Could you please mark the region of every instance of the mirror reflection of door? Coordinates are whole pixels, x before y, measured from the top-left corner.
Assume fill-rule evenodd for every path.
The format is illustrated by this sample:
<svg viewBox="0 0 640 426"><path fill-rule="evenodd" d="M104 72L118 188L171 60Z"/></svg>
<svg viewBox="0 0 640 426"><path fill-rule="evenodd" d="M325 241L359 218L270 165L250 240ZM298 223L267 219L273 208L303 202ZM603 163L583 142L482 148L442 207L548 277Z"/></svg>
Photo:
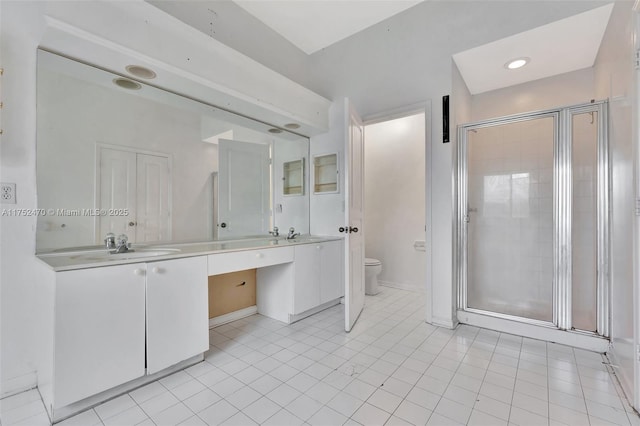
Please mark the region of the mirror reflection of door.
<svg viewBox="0 0 640 426"><path fill-rule="evenodd" d="M97 217L97 242L101 243L106 233L127 234L130 242L137 243L159 241L167 241L171 239L170 168L168 155L145 153L104 147L98 147L99 165L97 172L97 185L99 192L97 208L106 212Z"/></svg>
<svg viewBox="0 0 640 426"><path fill-rule="evenodd" d="M263 235L268 235L271 221L270 182L270 146L265 144L219 139L218 210L218 238L225 239L240 237Z"/></svg>

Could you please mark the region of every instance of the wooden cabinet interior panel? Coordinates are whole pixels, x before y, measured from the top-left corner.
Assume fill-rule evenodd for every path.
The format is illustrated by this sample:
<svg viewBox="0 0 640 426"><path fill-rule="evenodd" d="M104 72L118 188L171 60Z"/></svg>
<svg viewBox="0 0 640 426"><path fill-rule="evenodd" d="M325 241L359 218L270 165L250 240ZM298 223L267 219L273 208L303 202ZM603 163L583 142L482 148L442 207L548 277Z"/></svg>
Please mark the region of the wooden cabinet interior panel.
<svg viewBox="0 0 640 426"><path fill-rule="evenodd" d="M247 270L229 273L210 276L208 277L209 293L209 317L212 318L242 309L256 305L256 268Z"/></svg>

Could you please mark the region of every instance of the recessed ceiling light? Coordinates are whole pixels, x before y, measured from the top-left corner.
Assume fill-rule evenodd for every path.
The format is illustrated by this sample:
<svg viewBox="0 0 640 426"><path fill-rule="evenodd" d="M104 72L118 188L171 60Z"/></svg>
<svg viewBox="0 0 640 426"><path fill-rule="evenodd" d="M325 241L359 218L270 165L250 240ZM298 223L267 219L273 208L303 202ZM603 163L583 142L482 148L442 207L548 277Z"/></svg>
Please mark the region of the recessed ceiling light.
<svg viewBox="0 0 640 426"><path fill-rule="evenodd" d="M156 73L152 70L148 68L142 66L136 65L129 65L125 67L129 73L137 77L147 79L152 79L156 77Z"/></svg>
<svg viewBox="0 0 640 426"><path fill-rule="evenodd" d="M277 134L282 132L282 130L277 128L272 128L268 129L268 132L272 133Z"/></svg>
<svg viewBox="0 0 640 426"><path fill-rule="evenodd" d="M301 127L299 124L295 123L288 123L283 126L289 129L293 130L297 129Z"/></svg>
<svg viewBox="0 0 640 426"><path fill-rule="evenodd" d="M120 78L117 78L113 79L113 83L122 88L129 90L138 90L142 88L141 84L131 80L119 77Z"/></svg>
<svg viewBox="0 0 640 426"><path fill-rule="evenodd" d="M526 57L520 57L522 58L517 58L509 61L504 65L506 69L511 69L511 70L520 68L524 66L530 62L530 58Z"/></svg>

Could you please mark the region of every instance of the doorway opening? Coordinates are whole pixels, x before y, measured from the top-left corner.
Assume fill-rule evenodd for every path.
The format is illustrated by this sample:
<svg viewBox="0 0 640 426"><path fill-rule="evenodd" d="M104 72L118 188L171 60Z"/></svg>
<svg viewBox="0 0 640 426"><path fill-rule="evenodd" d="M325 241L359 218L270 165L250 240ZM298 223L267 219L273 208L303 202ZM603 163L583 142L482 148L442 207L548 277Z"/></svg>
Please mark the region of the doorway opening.
<svg viewBox="0 0 640 426"><path fill-rule="evenodd" d="M425 230L425 147L426 131L425 110L418 111L414 110L399 117L395 116L365 123L364 163L365 197L365 258L380 260L382 269L376 279L380 285L421 292L425 291L426 273Z"/></svg>

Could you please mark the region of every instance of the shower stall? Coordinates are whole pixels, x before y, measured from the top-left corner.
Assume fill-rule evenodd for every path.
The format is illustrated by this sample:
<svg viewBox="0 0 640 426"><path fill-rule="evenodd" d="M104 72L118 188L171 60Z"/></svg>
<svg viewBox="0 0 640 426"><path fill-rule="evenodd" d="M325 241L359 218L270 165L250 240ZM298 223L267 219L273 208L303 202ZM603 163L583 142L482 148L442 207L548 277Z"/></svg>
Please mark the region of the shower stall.
<svg viewBox="0 0 640 426"><path fill-rule="evenodd" d="M483 326L489 324L509 332L515 325L529 327L530 336L557 340L558 329L588 338L606 338L609 334L609 231L609 174L607 132L607 101L586 104L499 118L458 126L457 181L456 271L458 286L458 316L461 321ZM543 329L554 330L554 334L539 333Z"/></svg>

